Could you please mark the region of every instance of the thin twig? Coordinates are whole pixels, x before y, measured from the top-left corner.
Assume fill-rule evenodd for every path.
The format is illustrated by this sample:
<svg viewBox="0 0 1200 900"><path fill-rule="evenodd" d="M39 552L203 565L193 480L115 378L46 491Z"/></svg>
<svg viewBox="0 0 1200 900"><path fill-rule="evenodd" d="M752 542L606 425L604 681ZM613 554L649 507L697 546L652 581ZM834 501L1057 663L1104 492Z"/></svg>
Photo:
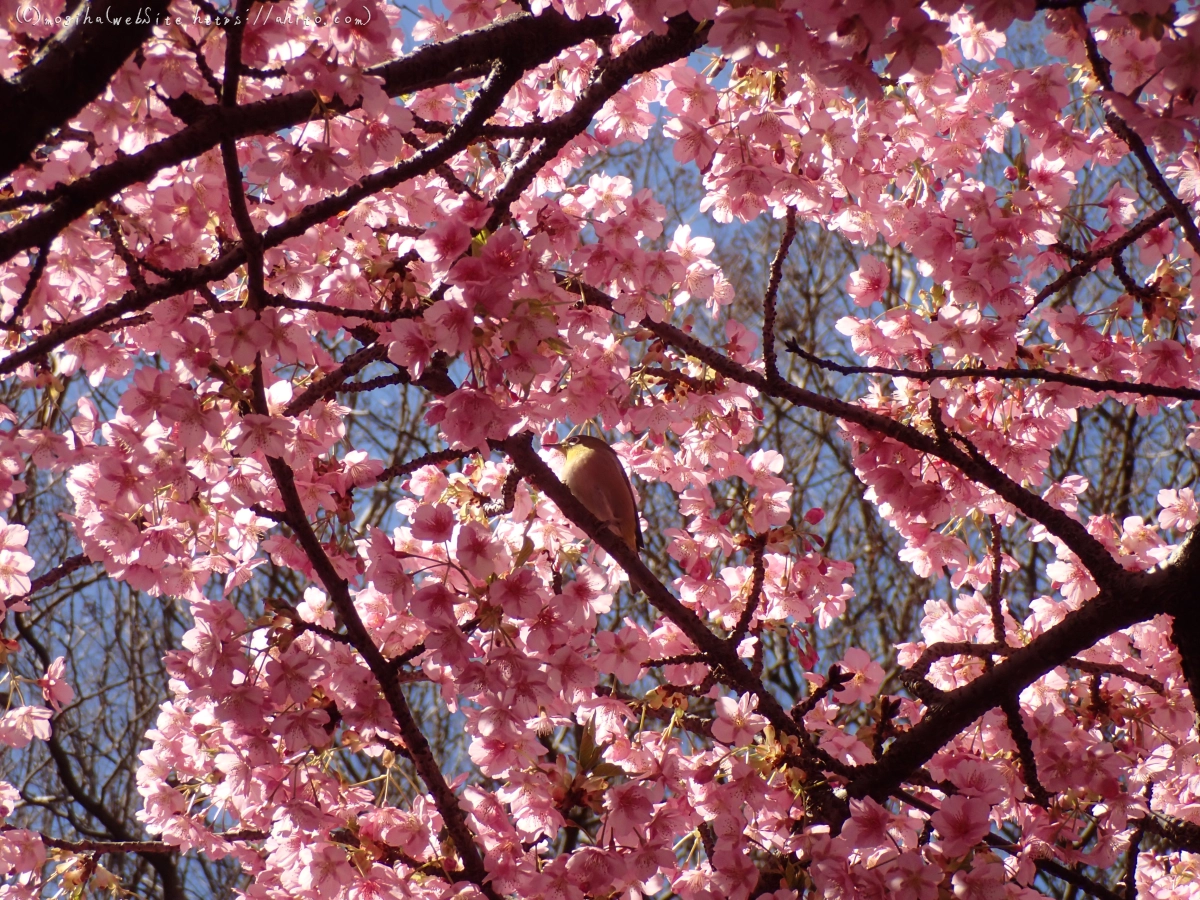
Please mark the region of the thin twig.
<svg viewBox="0 0 1200 900"><path fill-rule="evenodd" d="M1141 237L1175 215L1169 207L1165 207L1148 216L1110 243L1095 249L1081 256L1080 261L1040 290L1026 309L1025 315L1031 313L1046 299L1090 271L1101 261L1119 255Z"/></svg>
<svg viewBox="0 0 1200 900"><path fill-rule="evenodd" d="M108 228L110 240L118 256L125 265L131 282L136 288L145 289L146 281L142 271L141 261L134 255L124 241L120 225L111 209L105 208L100 211L99 216L104 225Z"/></svg>
<svg viewBox="0 0 1200 900"><path fill-rule="evenodd" d="M368 322L386 323L419 317L424 313L423 309L411 308L394 311L346 308L319 302L296 300L271 293L264 305L303 311L309 311L334 315L347 318L358 318Z"/></svg>
<svg viewBox="0 0 1200 900"><path fill-rule="evenodd" d="M512 468L508 473L502 488L502 495L498 500L492 501L483 505L483 514L489 517L504 515L511 513L514 507L517 489L521 481L521 476L517 468Z"/></svg>
<svg viewBox="0 0 1200 900"><path fill-rule="evenodd" d="M703 654L680 654L674 656L658 658L645 661L641 664L645 668L654 668L677 665L708 664L708 658Z"/></svg>
<svg viewBox="0 0 1200 900"><path fill-rule="evenodd" d="M6 598L3 602L4 609L10 609L19 603L26 601L39 591L54 584L63 578L93 562L87 555L82 553L69 557L57 566L32 581L29 591L22 595Z"/></svg>
<svg viewBox="0 0 1200 900"><path fill-rule="evenodd" d="M1000 706L1004 713L1009 731L1017 747L1022 770L1028 790L1035 803L1045 809L1049 809L1050 801L1048 793L1039 778L1033 744L1024 723L1017 697L1009 695L1003 699Z"/></svg>
<svg viewBox="0 0 1200 900"><path fill-rule="evenodd" d="M1126 861L1122 881L1124 888L1125 900L1135 900L1137 892L1136 879L1136 871L1141 844L1147 830L1147 820L1144 819L1137 824L1126 850ZM1150 781L1145 785L1144 794L1147 807L1149 807L1153 796L1154 782Z"/></svg>
<svg viewBox="0 0 1200 900"><path fill-rule="evenodd" d="M1162 695L1166 695L1166 687L1161 681L1149 675L1132 671L1120 665L1109 663L1099 663L1071 657L1064 665L1090 674L1120 677L1147 687Z"/></svg>
<svg viewBox="0 0 1200 900"><path fill-rule="evenodd" d="M377 484L403 477L427 465L438 465L455 461L465 458L475 452L474 450L451 450L447 449L424 454L409 461L391 466L380 472L375 481Z"/></svg>
<svg viewBox="0 0 1200 900"><path fill-rule="evenodd" d="M750 585L750 592L743 610L728 640L731 645L736 647L746 635L761 600L765 578L765 563L764 558L767 539L767 533L754 538L752 548L752 579Z"/></svg>
<svg viewBox="0 0 1200 900"><path fill-rule="evenodd" d="M1200 402L1200 389L1127 382L1110 379L1092 379L1077 375L1040 368L1020 369L987 367L939 368L920 370L878 366L843 365L817 356L804 349L793 339L784 343L789 351L822 368L847 375L865 374L907 378L925 382L965 378L1025 379L1066 384L1094 391L1151 396Z"/></svg>
<svg viewBox="0 0 1200 900"><path fill-rule="evenodd" d="M803 700L797 703L792 709L790 715L795 721L800 721L823 699L830 693L839 689L851 678L850 673L845 671L838 665L834 663L829 669L824 683Z"/></svg>
<svg viewBox="0 0 1200 900"><path fill-rule="evenodd" d="M770 267L770 275L763 303L764 314L763 335L763 349L768 381L778 380L779 376L775 345L776 304L778 291L782 278L784 265L788 251L796 235L796 209L789 206L786 213L785 229L778 248Z"/></svg>
<svg viewBox="0 0 1200 900"><path fill-rule="evenodd" d="M286 405L283 411L284 416L293 416L307 409L319 401L331 396L341 389L345 381L373 362L384 359L387 354L387 348L384 344L376 343L350 354L334 372L328 374L308 386L305 390ZM407 383L403 379L398 383Z"/></svg>
<svg viewBox="0 0 1200 900"><path fill-rule="evenodd" d="M45 270L49 251L49 242L38 248L38 253L21 294L16 303L11 318L3 325L6 329L15 331L21 329L20 321Z"/></svg>

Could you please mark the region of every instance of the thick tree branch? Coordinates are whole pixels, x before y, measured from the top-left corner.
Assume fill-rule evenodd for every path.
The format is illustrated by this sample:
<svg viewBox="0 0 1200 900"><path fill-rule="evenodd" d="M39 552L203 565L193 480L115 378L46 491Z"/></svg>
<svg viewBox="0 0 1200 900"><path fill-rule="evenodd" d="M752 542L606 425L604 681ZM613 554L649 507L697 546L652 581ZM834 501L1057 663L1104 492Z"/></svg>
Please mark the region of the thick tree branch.
<svg viewBox="0 0 1200 900"><path fill-rule="evenodd" d="M301 235L315 224L347 210L375 192L395 186L432 169L464 148L470 139L472 122L481 122L494 113L511 83L519 74L499 66L486 88L479 93L463 118L442 140L413 157L390 168L366 177L345 192L314 202L286 221L263 232L261 242L264 251ZM87 333L127 314L145 309L157 301L202 288L231 274L248 260L246 245L239 243L208 263L173 275L164 281L128 292L119 300L64 324L0 360L0 374L9 374L24 364L35 360L74 337ZM303 396L310 404L320 398L309 390ZM302 409L297 398L288 408L294 412ZM374 348L373 353L386 352ZM343 378L354 374L349 370Z"/></svg>
<svg viewBox="0 0 1200 900"><path fill-rule="evenodd" d="M1175 846L1195 854L1200 854L1200 827L1193 823L1163 816L1156 813L1152 813L1139 820L1136 824L1139 830L1143 829L1148 832L1163 838Z"/></svg>
<svg viewBox="0 0 1200 900"><path fill-rule="evenodd" d="M1005 660L967 685L944 695L942 702L908 732L898 736L878 762L859 768L849 787L850 796L884 798L947 743L1006 696L1014 696L1030 684L1110 634L1166 611L1175 611L1187 605L1185 598L1194 596L1194 584L1200 582L1200 554L1191 538L1173 561L1154 573L1127 573L1083 526L1019 485L990 464L951 445L940 445L935 439L908 426L854 404L830 398L790 385L770 385L764 376L735 363L696 339L666 323L644 322L662 341L696 358L723 375L753 387L763 393L855 423L956 466L969 477L991 489L1031 519L1040 522L1075 552L1099 584L1101 593L1023 648L1013 650ZM574 284L588 302L611 308L611 299L588 285ZM613 554L623 565L625 560L613 540ZM590 536L599 543L603 536L599 532Z"/></svg>
<svg viewBox="0 0 1200 900"><path fill-rule="evenodd" d="M1175 615L1170 638L1180 653L1182 670L1195 707L1200 707L1200 606L1193 595L1191 602L1176 603L1169 611ZM1173 566L1192 573L1194 585L1200 584L1200 530L1195 526L1172 561ZM1200 720L1200 708L1195 712Z"/></svg>
<svg viewBox="0 0 1200 900"><path fill-rule="evenodd" d="M994 707L1000 698L1015 695L1059 665L1070 664L1073 658L1109 635L1168 611L1176 613L1176 634L1181 610L1195 609L1195 584L1200 583L1200 553L1178 554L1173 561L1157 570L1123 578L1117 586L1102 586L1100 594L1067 615L1062 621L965 686L945 694L942 702L917 724L894 741L880 762L866 768L849 789L851 796L883 797L986 711ZM1188 545L1198 543L1190 536Z"/></svg>
<svg viewBox="0 0 1200 900"><path fill-rule="evenodd" d="M22 69L9 81L0 80L0 108L5 109L0 121L0 178L6 177L23 163L52 130L65 124L105 90L110 79L149 34L154 21L166 11L169 0L94 0L77 9L76 20L52 38L29 65Z"/></svg>
<svg viewBox="0 0 1200 900"><path fill-rule="evenodd" d="M97 203L138 182L149 180L156 172L201 155L225 137L234 140L248 136L278 132L310 119L315 107L311 91L300 91L229 109L209 106L180 132L98 169L37 201L52 200L51 206L0 234L0 262L5 262L23 249L41 245ZM382 78L385 92L393 97L425 88L464 79L463 67L486 65L503 58L514 68L525 71L553 58L564 49L587 40L600 40L616 33L616 21L608 16L596 16L574 21L551 9L534 16L521 13L460 36L427 45L399 59L367 70L364 75ZM330 97L323 107L336 115L357 107Z"/></svg>

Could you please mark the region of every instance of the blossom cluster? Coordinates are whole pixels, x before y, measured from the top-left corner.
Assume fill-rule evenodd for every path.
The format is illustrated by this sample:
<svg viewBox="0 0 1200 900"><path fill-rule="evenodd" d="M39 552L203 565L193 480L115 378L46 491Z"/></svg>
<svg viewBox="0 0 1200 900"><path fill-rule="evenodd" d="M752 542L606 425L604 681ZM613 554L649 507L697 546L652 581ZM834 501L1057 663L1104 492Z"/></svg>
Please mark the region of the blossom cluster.
<svg viewBox="0 0 1200 900"><path fill-rule="evenodd" d="M41 474L63 478L73 544L107 579L187 607L191 626L165 659L167 695L136 770L145 833L179 850L240 865L248 898L641 897L1034 898L1040 876L1127 867L1143 896L1194 896L1195 856L1185 843L1138 849L1151 821L1169 836L1200 824L1194 790L1195 708L1172 621L1199 512L1191 486L1162 487L1156 509L1088 512L1088 479L1051 464L1082 414L1105 403L1182 421L1195 450L1200 376L1191 267L1197 256L1197 16L1145 0L1047 12L1042 63L1020 68L1003 54L1010 25L1034 16L1034 2L611 0L452 3L409 28L392 4L280 2L270 14L210 26L183 0L134 55L4 186L0 216L0 371L31 409L46 395L66 416L0 409L0 510ZM854 565L823 552L820 509L799 517L793 475L759 428L768 399L836 416L864 497L905 542L899 559L954 594L927 602L920 635L896 648L906 690L862 649L851 649L822 677L808 648L854 597ZM764 216L829 230L862 251L843 289L859 311L830 324L874 386L860 398L819 397L779 377L773 295L758 328L727 314L737 295L708 235ZM668 497L675 525L657 530L652 570L556 497L560 434L584 426L604 429L642 491ZM676 224L652 189L595 161L657 128L703 186L702 223ZM388 411L397 389L423 392L423 421L443 446L426 457L384 461L350 440L356 392ZM17 750L45 740L74 695L60 658L31 687L11 681L0 742ZM25 524L0 524L0 613L23 613L58 561L33 556ZM41 833L0 830L5 897L36 897L56 877ZM0 73L12 80L52 29L3 4ZM1047 545L1042 592L1017 605L1001 532ZM1076 205L1084 177L1141 165L1157 200L1116 181L1093 209ZM451 774L421 721L436 706L463 734L463 771ZM788 697L762 676L770 637L786 648L806 696ZM364 498L381 485L394 492L395 527L363 526ZM272 570L307 585L297 598L263 597L250 591ZM1067 280L1111 270L1123 290L1066 295ZM0 782L0 817L19 823L20 792ZM399 797L389 790L399 770L420 780ZM1123 591L1146 602L1141 612L1121 610ZM994 161L1019 146L1001 177Z"/></svg>

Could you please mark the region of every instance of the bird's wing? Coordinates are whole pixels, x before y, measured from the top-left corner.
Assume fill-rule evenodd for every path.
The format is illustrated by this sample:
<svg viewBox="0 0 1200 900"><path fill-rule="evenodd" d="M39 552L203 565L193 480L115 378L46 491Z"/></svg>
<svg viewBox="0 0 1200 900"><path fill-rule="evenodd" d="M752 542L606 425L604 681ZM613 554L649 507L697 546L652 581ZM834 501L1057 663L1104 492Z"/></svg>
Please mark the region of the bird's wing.
<svg viewBox="0 0 1200 900"><path fill-rule="evenodd" d="M626 484L629 491L630 501L633 511L633 527L635 532L636 546L639 551L643 550L645 546L643 534L641 526L640 513L633 492L632 486L627 477ZM625 535L627 543L629 539L629 535Z"/></svg>

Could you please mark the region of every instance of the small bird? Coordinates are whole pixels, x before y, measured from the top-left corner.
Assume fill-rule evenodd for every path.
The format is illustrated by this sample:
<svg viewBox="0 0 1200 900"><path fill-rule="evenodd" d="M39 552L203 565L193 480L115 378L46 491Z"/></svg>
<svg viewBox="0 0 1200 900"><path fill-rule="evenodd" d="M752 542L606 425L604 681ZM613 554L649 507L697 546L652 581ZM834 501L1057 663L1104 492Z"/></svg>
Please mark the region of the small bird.
<svg viewBox="0 0 1200 900"><path fill-rule="evenodd" d="M644 546L639 517L630 482L615 451L603 440L588 435L581 435L568 438L557 446L566 458L561 479L580 502L615 534L623 539L632 551L640 551Z"/></svg>

